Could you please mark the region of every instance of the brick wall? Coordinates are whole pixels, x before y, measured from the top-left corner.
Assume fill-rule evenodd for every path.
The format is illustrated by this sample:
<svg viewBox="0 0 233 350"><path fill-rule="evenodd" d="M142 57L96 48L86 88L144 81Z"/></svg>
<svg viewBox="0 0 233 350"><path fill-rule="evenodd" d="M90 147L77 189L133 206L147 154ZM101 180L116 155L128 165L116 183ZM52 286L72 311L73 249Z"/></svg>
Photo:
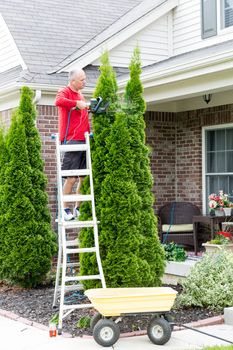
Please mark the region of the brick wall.
<svg viewBox="0 0 233 350"><path fill-rule="evenodd" d="M202 204L202 143L201 134L202 126L215 125L229 123L233 123L233 105L221 106L179 113L151 112L145 114L147 142L151 149L151 167L154 180L153 191L155 195L156 199L155 207L156 209L164 203L175 200L182 201L192 201L201 208ZM52 106L37 106L38 113L37 124L42 140L42 156L45 162L45 169L48 179L49 206L52 214L52 221L54 224L57 210L56 195L56 165L55 144L50 135L57 132L57 123L58 119L57 108ZM10 122L10 111L5 111L1 113L1 118L8 126Z"/></svg>
<svg viewBox="0 0 233 350"><path fill-rule="evenodd" d="M176 152L176 169L177 167L176 185L177 189L176 194L176 201L189 201L194 203L201 208L202 206L202 187L201 189L202 181L202 145L201 141L202 133L200 122L200 119L195 111L182 113L177 113L177 121Z"/></svg>
<svg viewBox="0 0 233 350"><path fill-rule="evenodd" d="M155 207L156 209L164 203L170 201L190 201L202 208L202 127L206 126L233 123L233 104L179 113L147 112L145 116L146 125L147 143L152 148L151 161L151 165L154 182L153 192L155 193L156 199Z"/></svg>
<svg viewBox="0 0 233 350"><path fill-rule="evenodd" d="M151 168L154 180L153 191L156 198L156 208L167 202L174 201L176 198L175 182L176 172L175 152L176 148L176 115L173 113L163 113L147 112L145 117L146 127L147 143L151 150Z"/></svg>
<svg viewBox="0 0 233 350"><path fill-rule="evenodd" d="M52 222L56 228L55 221L57 209L57 193L56 170L56 152L55 140L52 140L51 135L58 132L58 117L57 108L52 106L37 106L37 111L38 115L37 120L37 126L39 130L41 136L42 142L42 157L45 163L45 167L44 167L48 180L47 190L49 197L49 206L52 216Z"/></svg>

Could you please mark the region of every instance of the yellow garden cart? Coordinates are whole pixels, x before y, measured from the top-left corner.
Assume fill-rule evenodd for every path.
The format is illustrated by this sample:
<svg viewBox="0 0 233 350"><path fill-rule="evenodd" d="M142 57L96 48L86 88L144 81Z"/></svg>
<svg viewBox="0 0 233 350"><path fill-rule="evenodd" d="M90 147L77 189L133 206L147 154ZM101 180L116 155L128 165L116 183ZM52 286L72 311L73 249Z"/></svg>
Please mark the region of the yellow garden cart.
<svg viewBox="0 0 233 350"><path fill-rule="evenodd" d="M91 327L95 341L102 346L109 347L116 343L120 335L119 321L125 316L134 316L138 314L151 314L151 318L148 325L147 330L148 337L154 344L161 345L165 344L171 338L172 325L170 322L169 312L174 303L177 292L169 287L151 287L147 288L108 288L90 289L84 292L85 294L90 300L97 312L92 319L91 323Z"/></svg>

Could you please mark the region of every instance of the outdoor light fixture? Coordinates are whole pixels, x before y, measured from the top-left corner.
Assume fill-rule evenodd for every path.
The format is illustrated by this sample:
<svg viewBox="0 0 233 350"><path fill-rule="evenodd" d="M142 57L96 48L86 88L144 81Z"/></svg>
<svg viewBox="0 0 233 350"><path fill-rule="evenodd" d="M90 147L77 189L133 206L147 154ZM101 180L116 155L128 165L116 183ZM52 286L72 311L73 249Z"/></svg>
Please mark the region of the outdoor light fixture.
<svg viewBox="0 0 233 350"><path fill-rule="evenodd" d="M211 100L212 98L212 94L206 94L202 96L204 101L208 104Z"/></svg>

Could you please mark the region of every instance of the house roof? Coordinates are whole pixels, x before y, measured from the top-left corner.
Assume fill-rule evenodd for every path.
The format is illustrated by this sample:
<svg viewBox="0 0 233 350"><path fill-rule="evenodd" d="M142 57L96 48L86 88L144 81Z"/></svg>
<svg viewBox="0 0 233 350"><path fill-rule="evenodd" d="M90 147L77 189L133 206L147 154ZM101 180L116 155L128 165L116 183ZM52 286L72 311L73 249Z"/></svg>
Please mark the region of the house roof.
<svg viewBox="0 0 233 350"><path fill-rule="evenodd" d="M103 44L108 40L123 31L137 22L137 26L133 28L134 35L136 31L141 29L138 23L139 19L140 19L151 13L152 11L165 5L165 6L170 4L170 7L166 7L167 12L168 11L177 5L177 1L173 0L153 0L155 1L148 0L144 0L136 6L129 11L122 15L118 20L114 21L111 25L107 27L102 31L96 34L92 39L88 41L83 45L77 48L77 50L71 55L67 57L56 66L54 72L57 72L71 63L79 59L92 50ZM153 21L155 18L153 15Z"/></svg>
<svg viewBox="0 0 233 350"><path fill-rule="evenodd" d="M27 70L20 72L21 73L17 80L23 82L35 82L43 84L62 84L66 83L67 78L67 74L49 75L48 72L53 70L59 63L72 56L72 54L123 16L123 15L142 2L142 0L119 0L115 1L109 0L101 0L101 3L94 0L76 0L71 2L70 0L57 1L53 0L0 0L0 11L14 39L18 49L26 64ZM11 79L13 72L19 71L19 68L10 70L9 74ZM7 73L5 72L0 75L1 80L4 79Z"/></svg>
<svg viewBox="0 0 233 350"><path fill-rule="evenodd" d="M141 24L146 27L149 14L151 22L178 4L178 0L120 0L116 1L110 0L66 0L60 1L46 0L0 0L0 12L14 40L18 50L25 64L24 68L19 62L17 66L7 71L0 73L0 99L5 102L5 97L8 93L8 99L23 84L45 91L56 91L58 87L67 84L67 73L62 71L64 67L77 60L81 62L84 55L119 32L122 42L131 36L126 29L132 26L136 32ZM143 67L141 78L146 94L147 101L158 101L162 103L171 100L185 98L190 95L200 94L204 91L220 91L232 86L232 81L227 81L232 77L233 65L233 40L221 43L169 58L149 66ZM98 67L90 65L92 61L89 56L85 68L88 82L85 93L91 95L99 73ZM124 68L114 67L118 78L119 88L123 89L128 79L128 70ZM200 78L196 82L195 89L192 77ZM209 78L208 74L212 76L212 82ZM218 77L215 73L219 73Z"/></svg>

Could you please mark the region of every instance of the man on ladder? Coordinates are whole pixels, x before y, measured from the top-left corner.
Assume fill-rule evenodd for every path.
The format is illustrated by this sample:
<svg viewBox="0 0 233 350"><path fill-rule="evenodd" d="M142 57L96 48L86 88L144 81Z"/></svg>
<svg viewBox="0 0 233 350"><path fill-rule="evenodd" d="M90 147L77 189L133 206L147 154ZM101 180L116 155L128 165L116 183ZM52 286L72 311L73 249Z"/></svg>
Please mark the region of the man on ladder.
<svg viewBox="0 0 233 350"><path fill-rule="evenodd" d="M58 108L59 118L59 135L61 143L66 144L72 144L85 143L85 133L90 131L90 127L88 115L88 104L86 103L81 91L85 86L86 82L86 77L85 72L81 69L77 69L69 73L69 84L65 87L59 90L55 100L55 104ZM78 152L65 152L62 165L62 170L82 169L86 168L86 151L80 151ZM79 216L79 210L80 202L76 202L72 212L67 202L64 202L64 219L67 221L72 220ZM66 178L63 188L63 194L67 195L72 193L72 189L78 178L70 176ZM79 176L79 180L77 186L76 193L79 194L82 182L84 178Z"/></svg>
<svg viewBox="0 0 233 350"><path fill-rule="evenodd" d="M99 249L98 228L98 221L96 216L93 179L91 159L90 140L90 127L88 117L88 112L101 113L105 111L107 104L103 107L101 107L102 98L93 99L87 104L80 90L84 88L86 77L82 68L74 71L70 72L68 86L60 90L56 97L55 103L59 110L59 133L56 137L57 176L58 188L58 239L59 245L53 307L57 307L58 297L60 292L58 330L59 335L62 331L62 322L74 310L94 307L89 303L83 303L73 300L71 304L67 301L67 293L75 291L83 290L83 281L90 280L100 280L102 288L106 288L106 284L102 267ZM87 220L72 220L74 217L68 204L72 202L77 213L77 208L81 201L91 202L92 217ZM94 254L96 258L97 267L95 275L92 271L84 275L80 273L80 254ZM80 246L79 233L82 228L91 228L93 235L93 246ZM89 175L90 193L86 194L80 194L80 188L83 178ZM72 194L72 188L79 177L79 183L76 190L76 194ZM70 273L69 267L79 266L75 273ZM62 165L60 159L64 155ZM77 234L75 240L72 234ZM63 178L66 179L63 186ZM69 230L72 230L71 235Z"/></svg>

